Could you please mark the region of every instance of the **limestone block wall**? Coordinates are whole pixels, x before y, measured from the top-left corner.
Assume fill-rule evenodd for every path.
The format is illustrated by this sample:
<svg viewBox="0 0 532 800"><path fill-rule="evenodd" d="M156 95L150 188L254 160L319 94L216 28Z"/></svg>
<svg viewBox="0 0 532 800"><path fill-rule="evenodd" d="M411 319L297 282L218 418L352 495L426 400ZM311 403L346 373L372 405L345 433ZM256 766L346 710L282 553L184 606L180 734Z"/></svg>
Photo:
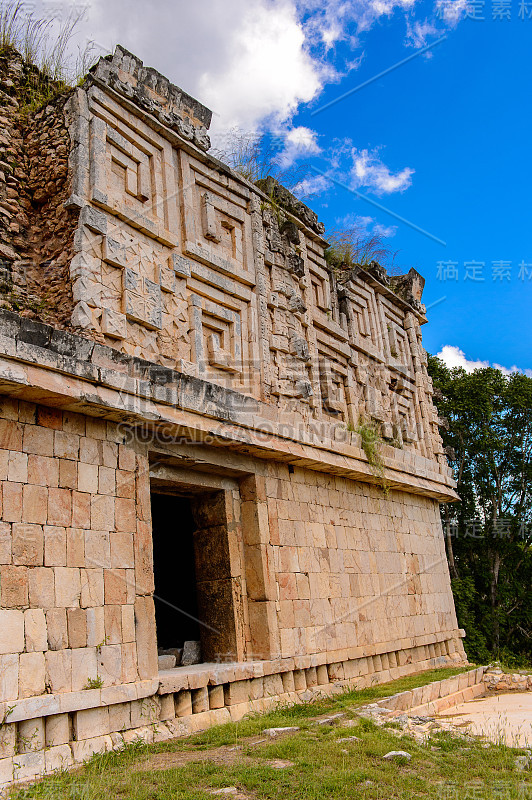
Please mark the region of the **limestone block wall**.
<svg viewBox="0 0 532 800"><path fill-rule="evenodd" d="M2 520L0 524L0 786L69 766L140 737L148 741L178 735L264 709L281 700L295 702L355 685L363 686L433 666L459 662L464 656L455 618L438 517L439 484L417 476L417 492L391 490L387 497L361 468L361 451L351 444L335 442L336 458L295 442L285 451L280 433L271 441L251 440L249 425L265 412L265 404L234 403L229 389L213 392L210 384L125 355L118 357L115 350L2 311L0 373L0 468ZM209 652L209 663L158 673L149 488L206 497L202 508L195 502L198 584L205 584L217 602L206 603L199 613L224 633ZM225 407L233 410L213 437L213 422Z"/></svg>
<svg viewBox="0 0 532 800"><path fill-rule="evenodd" d="M157 671L153 612L149 488L146 461L125 443L113 423L9 398L2 398L0 405L0 469L2 509L0 532L0 703L52 693L78 692L96 685L105 687L154 677Z"/></svg>
<svg viewBox="0 0 532 800"><path fill-rule="evenodd" d="M284 657L308 653L346 651L353 646L377 645L402 640L404 648L413 646L416 638L437 630L452 633L458 626L450 592L446 558L438 506L433 500L393 491L384 499L380 488L342 478L296 469L291 475L285 466L277 466L276 476L265 479L273 566L276 574L281 652Z"/></svg>

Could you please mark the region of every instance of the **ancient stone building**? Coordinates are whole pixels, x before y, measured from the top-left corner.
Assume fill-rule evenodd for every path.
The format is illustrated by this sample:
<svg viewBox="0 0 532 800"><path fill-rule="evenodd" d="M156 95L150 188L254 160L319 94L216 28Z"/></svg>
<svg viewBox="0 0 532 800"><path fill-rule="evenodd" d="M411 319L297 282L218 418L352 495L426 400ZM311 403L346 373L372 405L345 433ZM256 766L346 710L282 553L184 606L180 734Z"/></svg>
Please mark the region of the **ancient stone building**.
<svg viewBox="0 0 532 800"><path fill-rule="evenodd" d="M210 111L120 47L112 58L102 59L81 88L61 93L38 111L21 110L19 90L27 69L13 52L0 57L0 254L2 270L0 324L0 722L0 784L29 778L135 739L176 735L286 701L399 676L434 665L458 662L465 657L453 607L438 505L457 496L441 445L421 337L423 280L416 271L391 279L379 265L333 271L324 258L323 228L315 214L272 180L256 187L208 154ZM363 438L369 424L377 426L383 440L377 460ZM184 642L201 642L200 655L188 644L183 665L173 667Z"/></svg>

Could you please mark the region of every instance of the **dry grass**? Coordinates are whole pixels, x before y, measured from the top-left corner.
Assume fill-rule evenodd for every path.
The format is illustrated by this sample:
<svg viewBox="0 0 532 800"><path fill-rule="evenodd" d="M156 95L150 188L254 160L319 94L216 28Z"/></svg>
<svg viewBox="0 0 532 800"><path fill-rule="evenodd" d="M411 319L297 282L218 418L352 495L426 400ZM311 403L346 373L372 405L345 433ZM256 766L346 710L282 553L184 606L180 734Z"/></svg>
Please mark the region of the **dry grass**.
<svg viewBox="0 0 532 800"><path fill-rule="evenodd" d="M376 233L370 233L362 226L355 225L346 228L329 230L325 235L329 245L326 255L327 262L336 269L349 269L356 265L366 266L374 260L387 268L390 274L394 274L394 259L396 255L387 245L384 237Z"/></svg>
<svg viewBox="0 0 532 800"><path fill-rule="evenodd" d="M249 132L238 128L234 128L219 137L218 144L211 148L210 154L229 166L253 184L270 176L274 178L292 192L301 180L307 169L305 164L294 165L289 168L283 168L281 154L284 143L284 139L277 137L273 137L268 134Z"/></svg>
<svg viewBox="0 0 532 800"><path fill-rule="evenodd" d="M25 10L25 4L19 0L15 2L11 1L0 3L0 54L13 49L20 54L26 67L26 85L24 89L23 106L30 109L47 101L56 93L76 84L85 75L95 59L95 44L89 41L84 48L78 48L77 55L73 55L73 41L78 28L84 16L84 11L71 11L62 22L58 22L51 18L39 17Z"/></svg>

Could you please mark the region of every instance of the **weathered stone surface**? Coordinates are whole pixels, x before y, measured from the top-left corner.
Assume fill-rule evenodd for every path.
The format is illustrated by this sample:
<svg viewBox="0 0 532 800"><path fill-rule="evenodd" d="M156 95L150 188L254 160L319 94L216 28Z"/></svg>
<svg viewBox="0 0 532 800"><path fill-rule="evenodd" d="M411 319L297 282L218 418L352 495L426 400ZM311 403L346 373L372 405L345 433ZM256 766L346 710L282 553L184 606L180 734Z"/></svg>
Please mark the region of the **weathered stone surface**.
<svg viewBox="0 0 532 800"><path fill-rule="evenodd" d="M72 738L69 718L67 714L59 714L46 717L45 724L45 730L46 746L49 748L61 745L66 745Z"/></svg>
<svg viewBox="0 0 532 800"><path fill-rule="evenodd" d="M177 693L175 697L175 708L177 717L182 717L189 716L192 712L192 699L190 691L182 691Z"/></svg>
<svg viewBox="0 0 532 800"><path fill-rule="evenodd" d="M50 748L45 751L45 768L48 773L64 771L73 766L74 762L71 749L67 744L50 747Z"/></svg>
<svg viewBox="0 0 532 800"><path fill-rule="evenodd" d="M267 736L271 738L275 738L279 736L279 735L296 732L300 730L298 726L289 726L285 727L268 728L263 730L262 733Z"/></svg>
<svg viewBox="0 0 532 800"><path fill-rule="evenodd" d="M24 615L22 611L0 609L0 654L5 654L22 652L24 648Z"/></svg>
<svg viewBox="0 0 532 800"><path fill-rule="evenodd" d="M176 660L175 656L171 655L158 655L158 669L160 670L173 669L176 665Z"/></svg>
<svg viewBox="0 0 532 800"><path fill-rule="evenodd" d="M185 641L181 658L181 666L190 666L201 662L201 643L198 641Z"/></svg>
<svg viewBox="0 0 532 800"><path fill-rule="evenodd" d="M109 733L109 710L106 708L95 708L77 712L75 719L75 732L77 741L94 738Z"/></svg>
<svg viewBox="0 0 532 800"><path fill-rule="evenodd" d="M45 609L45 610L52 609L56 606L55 589L55 582L54 571L45 567L39 568L31 569L28 576L29 586L29 600L30 606Z"/></svg>
<svg viewBox="0 0 532 800"><path fill-rule="evenodd" d="M45 655L41 652L33 652L29 653L21 653L19 661L19 691L20 697L30 697L43 694L45 690Z"/></svg>
<svg viewBox="0 0 532 800"><path fill-rule="evenodd" d="M390 751L383 756L383 759L389 761L393 760L404 761L410 761L412 757L411 754L405 751Z"/></svg>
<svg viewBox="0 0 532 800"><path fill-rule="evenodd" d="M30 609L24 612L24 622L26 649L28 652L35 651L44 651L48 649L47 631L45 614L42 609Z"/></svg>
<svg viewBox="0 0 532 800"><path fill-rule="evenodd" d="M21 753L36 752L44 749L45 743L45 727L43 718L24 720L18 723L18 728L17 732L19 743Z"/></svg>
<svg viewBox="0 0 532 800"><path fill-rule="evenodd" d="M16 699L18 696L19 661L18 654L11 654L9 655L0 655L0 702ZM16 639L13 644L17 644Z"/></svg>
<svg viewBox="0 0 532 800"><path fill-rule="evenodd" d="M4 608L23 607L28 605L28 571L26 567L20 566L5 566L0 567L0 596L1 604Z"/></svg>
<svg viewBox="0 0 532 800"><path fill-rule="evenodd" d="M158 674L157 658L154 605L151 597L138 597L135 602L135 624L139 675L141 679L145 679L154 677Z"/></svg>

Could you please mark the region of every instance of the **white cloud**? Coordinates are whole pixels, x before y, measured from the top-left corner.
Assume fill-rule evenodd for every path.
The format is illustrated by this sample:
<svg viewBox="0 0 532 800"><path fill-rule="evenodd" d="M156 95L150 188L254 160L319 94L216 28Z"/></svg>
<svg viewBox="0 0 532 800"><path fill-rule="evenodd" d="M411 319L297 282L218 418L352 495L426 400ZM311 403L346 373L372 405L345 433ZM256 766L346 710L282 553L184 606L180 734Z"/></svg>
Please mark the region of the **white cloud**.
<svg viewBox="0 0 532 800"><path fill-rule="evenodd" d="M382 16L390 17L397 9L406 11L414 7L416 0L372 0L364 2L364 0L359 0L359 2L354 4L359 8L358 26L360 30L367 30Z"/></svg>
<svg viewBox="0 0 532 800"><path fill-rule="evenodd" d="M284 135L284 148L279 154L276 159L282 168L287 168L300 158L319 154L321 150L317 142L317 133L307 127L299 126L291 129Z"/></svg>
<svg viewBox="0 0 532 800"><path fill-rule="evenodd" d="M198 3L176 3L171 0L154 0L150 5L148 18L144 6L134 0L92 0L86 27L94 38L111 47L118 41L209 107L214 111L213 129L227 129L235 127L254 132L266 119L278 124L290 119L301 103L308 103L320 92L325 80L332 77L334 70L309 53L304 28L292 0L254 0L253 4L244 0L202 0Z"/></svg>
<svg viewBox="0 0 532 800"><path fill-rule="evenodd" d="M396 235L397 230L397 226L386 226L379 223L375 223L373 227L373 232L374 234L383 238L391 238Z"/></svg>
<svg viewBox="0 0 532 800"><path fill-rule="evenodd" d="M346 67L348 71L355 70L359 69L366 56L365 51L362 51L358 56L354 57L346 62Z"/></svg>
<svg viewBox="0 0 532 800"><path fill-rule="evenodd" d="M276 122L284 122L294 114L301 103L308 103L321 92L324 77L322 65L310 55L305 46L305 33L292 5L288 3L270 3L260 0L243 8L238 27L226 33L231 40L231 54L229 58L204 72L198 79L199 95L209 107L215 108L220 116L215 122L225 128L237 125L254 131L266 118Z"/></svg>
<svg viewBox="0 0 532 800"><path fill-rule="evenodd" d="M384 238L392 238L397 233L397 226L387 226L377 222L372 216L363 216L351 213L341 218L336 219L336 223L342 228L355 228L361 232L361 234L369 236L374 235Z"/></svg>
<svg viewBox="0 0 532 800"><path fill-rule="evenodd" d="M337 41L344 40L349 40L351 44L358 44L358 34L368 30L383 16L390 17L396 10L409 11L418 0L295 0L300 11L305 17L305 24L309 37L314 41L322 41L327 46Z"/></svg>
<svg viewBox="0 0 532 800"><path fill-rule="evenodd" d="M413 23L409 20L407 20L407 26L406 45L417 48L421 48L427 45L429 38L439 33L438 29L433 24L427 20L423 21L414 21ZM432 57L432 52L427 52L423 57Z"/></svg>
<svg viewBox="0 0 532 800"><path fill-rule="evenodd" d="M387 15L388 16L394 12L396 8L408 9L414 6L416 0L370 0L369 6L375 14L376 16Z"/></svg>
<svg viewBox="0 0 532 800"><path fill-rule="evenodd" d="M455 346L449 345L445 345L437 355L446 365L448 368L461 367L467 372L471 372L477 369L491 366L490 365L489 361L476 360L478 361L468 360L463 350Z"/></svg>
<svg viewBox="0 0 532 800"><path fill-rule="evenodd" d="M328 50L338 42L344 38L344 33L342 28L338 21L332 20L326 24L326 26L321 29L320 33L322 41L326 49Z"/></svg>
<svg viewBox="0 0 532 800"><path fill-rule="evenodd" d="M508 368L496 363L491 364L486 360L472 360L467 358L463 350L456 346L449 345L445 345L437 355L449 368L459 367L463 368L466 372L470 373L477 369L491 367L499 370L505 375L509 375L520 371L529 377L532 377L532 369L521 369L514 365Z"/></svg>
<svg viewBox="0 0 532 800"><path fill-rule="evenodd" d="M510 375L516 373L522 373L529 377L532 377L532 369L527 369L529 368L522 369L514 365L512 367L508 368L505 367L496 363L495 362L492 366L496 369L500 370L504 375Z"/></svg>
<svg viewBox="0 0 532 800"><path fill-rule="evenodd" d="M380 160L376 151L360 150L353 148L351 152L352 159L351 182L353 188L366 188L371 190L379 196L399 191L403 193L411 184L411 179L414 169L407 167L396 173L392 173L388 167Z"/></svg>
<svg viewBox="0 0 532 800"><path fill-rule="evenodd" d="M300 180L294 187L292 191L299 198L303 200L310 197L314 197L321 194L331 188L332 184L330 180L325 175L315 175Z"/></svg>
<svg viewBox="0 0 532 800"><path fill-rule="evenodd" d="M253 132L288 124L301 105L316 100L325 85L358 68L364 50L359 36L383 19L396 13L411 18L420 0L251 0L201 0L195 3L182 0L152 0L148 7L137 0L92 0L87 6L87 17L81 26L79 40L82 47L87 39L95 40L101 52L110 51L119 42L215 111L213 130L227 130L235 127ZM445 25L453 26L463 14L468 0L436 0L435 10ZM427 22L411 25L411 35L416 41L428 34ZM73 4L69 0L59 0L53 5L56 17L67 14ZM35 0L35 15L47 10L46 0ZM333 49L340 42L346 43L346 54Z"/></svg>

